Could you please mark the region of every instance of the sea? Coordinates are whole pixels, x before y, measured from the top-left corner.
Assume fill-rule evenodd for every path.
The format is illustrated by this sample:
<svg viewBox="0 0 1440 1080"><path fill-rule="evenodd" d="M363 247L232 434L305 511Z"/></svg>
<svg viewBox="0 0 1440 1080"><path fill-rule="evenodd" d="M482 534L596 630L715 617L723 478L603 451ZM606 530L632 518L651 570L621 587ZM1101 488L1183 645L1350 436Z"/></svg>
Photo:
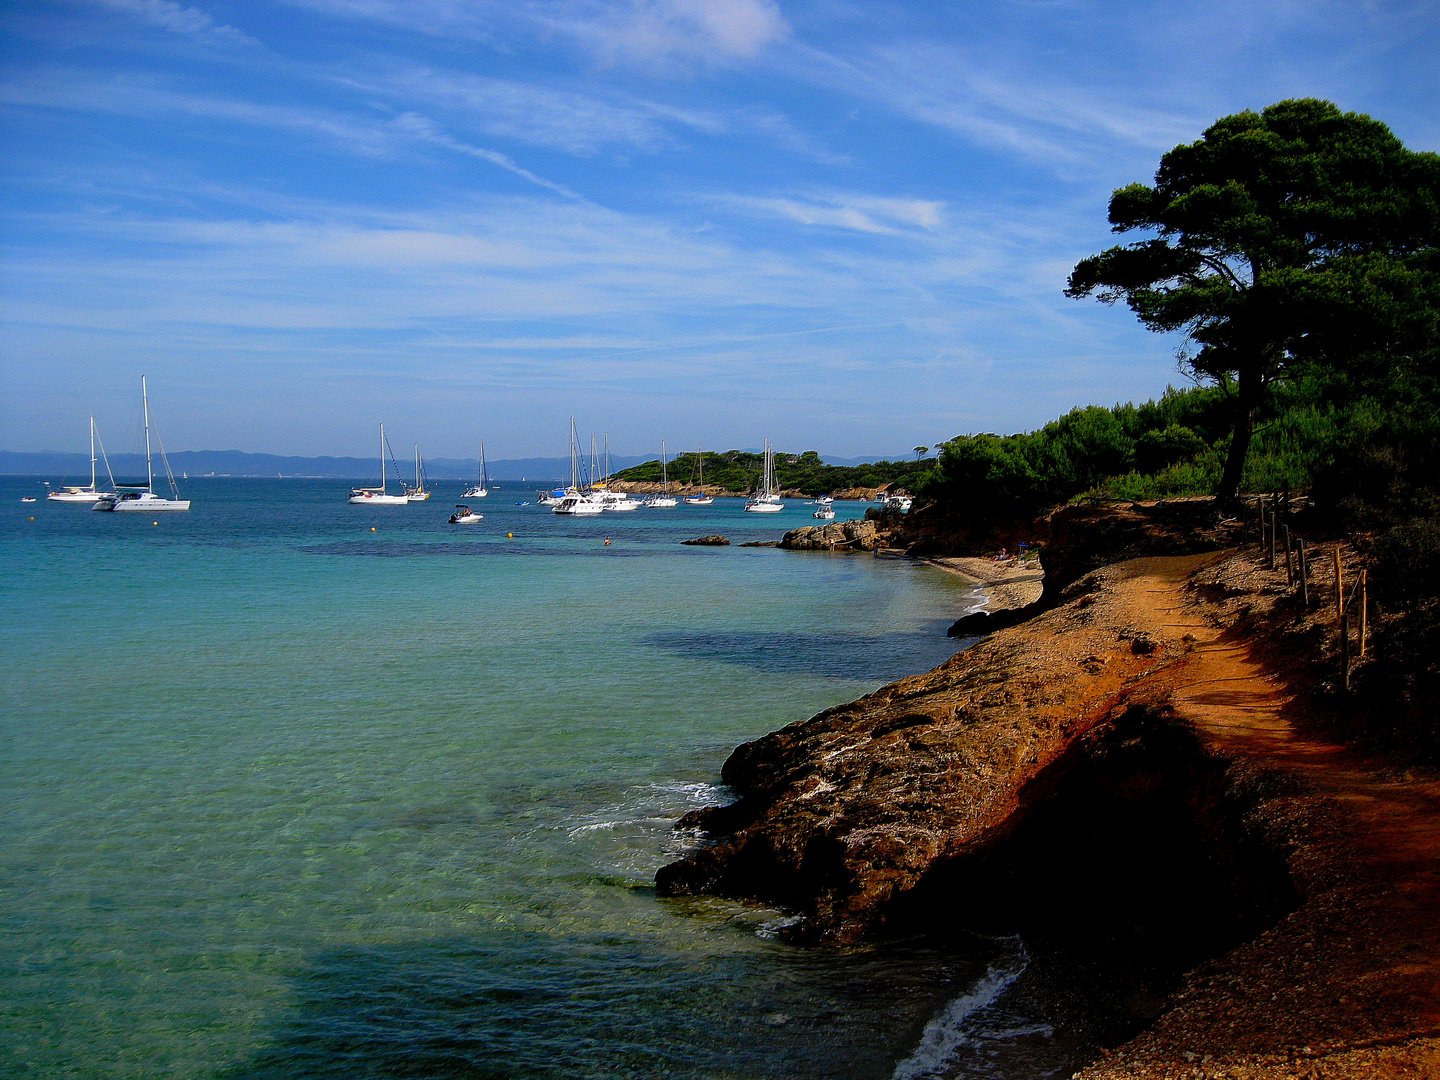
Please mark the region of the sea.
<svg viewBox="0 0 1440 1080"><path fill-rule="evenodd" d="M733 797L718 785L722 762L736 745L949 658L946 625L979 603L962 579L910 561L739 547L812 521L812 506L793 499L781 514L745 515L739 499L575 520L534 504L536 483L492 485L479 525L449 525L460 482L440 483L428 502L396 507L348 506L346 480L185 478L190 512L137 516L46 502L38 477L1 477L0 482L0 642L0 1076L80 1078L783 1078L1060 1077L1077 1067L1076 1041L1007 992L1027 963L1020 940L959 935L830 948L792 945L780 934L792 913L725 899L658 899L652 875L698 841L673 827L685 811ZM680 540L718 532L731 547L691 547ZM865 509L837 503L837 521Z"/></svg>

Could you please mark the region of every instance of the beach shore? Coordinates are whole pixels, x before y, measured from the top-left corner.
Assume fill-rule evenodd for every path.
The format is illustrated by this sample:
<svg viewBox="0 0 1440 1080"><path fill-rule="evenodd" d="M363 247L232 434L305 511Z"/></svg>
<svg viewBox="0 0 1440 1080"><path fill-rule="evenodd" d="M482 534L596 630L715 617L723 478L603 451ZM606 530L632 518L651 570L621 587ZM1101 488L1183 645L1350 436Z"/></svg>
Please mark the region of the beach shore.
<svg viewBox="0 0 1440 1080"><path fill-rule="evenodd" d="M982 557L930 557L921 561L966 578L981 586L986 597L985 610L993 612L1025 606L1038 600L1043 590L1044 574L1038 560L1011 560L1001 563Z"/></svg>

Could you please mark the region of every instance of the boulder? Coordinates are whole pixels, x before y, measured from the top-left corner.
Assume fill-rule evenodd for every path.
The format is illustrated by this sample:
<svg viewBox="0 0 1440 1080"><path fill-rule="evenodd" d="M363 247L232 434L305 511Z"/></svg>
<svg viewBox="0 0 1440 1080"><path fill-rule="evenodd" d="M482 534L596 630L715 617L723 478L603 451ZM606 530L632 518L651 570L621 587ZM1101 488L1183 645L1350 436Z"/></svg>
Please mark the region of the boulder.
<svg viewBox="0 0 1440 1080"><path fill-rule="evenodd" d="M884 539L875 521L863 520L851 520L842 522L831 522L821 525L802 527L788 531L778 545L784 549L799 550L842 551L848 550L873 551L884 546Z"/></svg>
<svg viewBox="0 0 1440 1080"><path fill-rule="evenodd" d="M686 545L707 546L728 546L731 541L720 535L711 535L682 541L681 543Z"/></svg>

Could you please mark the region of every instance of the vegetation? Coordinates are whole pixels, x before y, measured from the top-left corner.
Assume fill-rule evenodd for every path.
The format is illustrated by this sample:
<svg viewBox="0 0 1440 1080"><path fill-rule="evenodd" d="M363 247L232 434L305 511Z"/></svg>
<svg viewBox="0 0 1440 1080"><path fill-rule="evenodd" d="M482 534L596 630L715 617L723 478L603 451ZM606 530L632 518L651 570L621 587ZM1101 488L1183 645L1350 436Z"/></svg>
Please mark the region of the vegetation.
<svg viewBox="0 0 1440 1080"><path fill-rule="evenodd" d="M800 491L811 497L852 488L874 488L887 483L895 483L908 488L929 472L933 463L928 461L884 461L854 466L825 465L814 450L797 455L776 453L776 475L782 489ZM731 450L722 453L703 452L704 483L737 493L752 491L759 483L763 468L763 454ZM661 461L655 460L616 473L614 479L633 482L659 482L662 477ZM684 453L668 463L671 482L689 483L695 475L696 453Z"/></svg>
<svg viewBox="0 0 1440 1080"><path fill-rule="evenodd" d="M1330 102L1309 99L1280 102L1258 113L1248 111L1217 120L1196 143L1176 147L1162 157L1153 187L1136 183L1113 192L1108 217L1116 233L1144 230L1153 236L1080 261L1066 291L1072 297L1095 295L1107 304L1123 298L1150 330L1185 333L1180 359L1197 375L1235 392L1229 396L1231 436L1214 490L1228 502L1245 482L1252 432L1270 386L1309 369L1351 370L1378 352L1390 358L1432 344L1440 296L1435 285L1440 256L1440 155L1408 151L1383 123L1358 113L1343 113Z"/></svg>

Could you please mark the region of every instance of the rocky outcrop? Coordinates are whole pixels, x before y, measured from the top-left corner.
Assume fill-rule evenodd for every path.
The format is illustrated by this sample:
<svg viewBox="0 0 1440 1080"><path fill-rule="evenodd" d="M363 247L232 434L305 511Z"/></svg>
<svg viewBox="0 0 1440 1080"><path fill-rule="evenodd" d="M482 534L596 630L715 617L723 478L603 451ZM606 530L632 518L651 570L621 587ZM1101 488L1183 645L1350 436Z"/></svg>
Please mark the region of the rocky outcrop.
<svg viewBox="0 0 1440 1080"><path fill-rule="evenodd" d="M800 527L787 532L780 542L780 547L791 550L850 551L873 551L885 545L886 536L875 522L866 520L852 520L841 522L828 522L822 525Z"/></svg>
<svg viewBox="0 0 1440 1080"><path fill-rule="evenodd" d="M681 541L682 544L696 546L727 546L731 543L728 539L721 535L715 534Z"/></svg>
<svg viewBox="0 0 1440 1080"><path fill-rule="evenodd" d="M803 939L843 942L906 925L937 905L983 917L997 899L1000 911L1019 902L992 871L1009 845L1023 840L1025 826L1080 790L1103 791L1084 811L1089 820L1163 821L1180 831L1167 842L1170 851L1199 849L1223 828L1187 803L1194 793L1168 773L1192 773L1219 792L1225 788L1224 770L1163 721L1163 708L1142 693L1145 678L1183 651L1182 643L1145 635L1143 647L1113 586L1132 570L1114 566L1075 582L1066 602L1028 625L995 635L925 675L914 676L738 748L723 767L722 780L741 795L735 804L691 813L680 825L704 831L714 843L659 871L656 884L665 895L705 893L757 898L792 908L803 916L792 932ZM1155 749L1151 780L1141 783L1134 775L1135 746ZM1248 919L1281 903L1273 888L1246 908ZM1191 884L1211 894L1240 886L1219 880ZM1165 857L1131 852L1149 874ZM1129 814L1111 804L1136 801ZM1123 878L1112 875L1109 884L1125 890ZM1106 866L1124 860L1111 850Z"/></svg>

